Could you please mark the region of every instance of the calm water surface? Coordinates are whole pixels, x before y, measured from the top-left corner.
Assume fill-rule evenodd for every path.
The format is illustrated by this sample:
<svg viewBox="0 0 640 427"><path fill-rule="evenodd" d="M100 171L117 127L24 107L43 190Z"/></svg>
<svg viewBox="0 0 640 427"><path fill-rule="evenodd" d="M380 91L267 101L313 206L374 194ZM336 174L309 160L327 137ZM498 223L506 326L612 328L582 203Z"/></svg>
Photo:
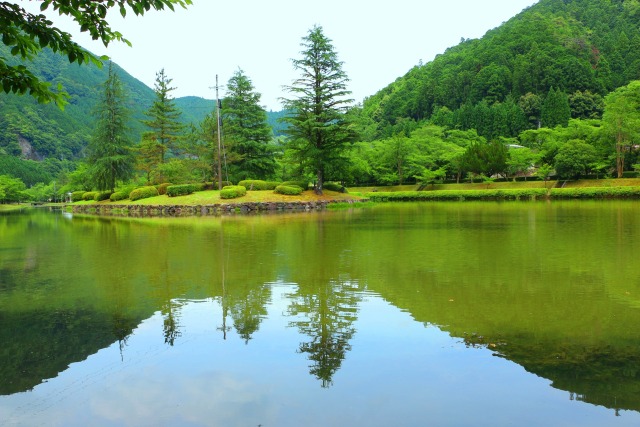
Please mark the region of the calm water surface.
<svg viewBox="0 0 640 427"><path fill-rule="evenodd" d="M158 425L217 426L412 426L521 425L640 426L640 270L636 261L640 250L640 202L604 202L403 204L348 211L212 218L143 219L82 217L39 209L0 217L0 424L12 426Z"/></svg>

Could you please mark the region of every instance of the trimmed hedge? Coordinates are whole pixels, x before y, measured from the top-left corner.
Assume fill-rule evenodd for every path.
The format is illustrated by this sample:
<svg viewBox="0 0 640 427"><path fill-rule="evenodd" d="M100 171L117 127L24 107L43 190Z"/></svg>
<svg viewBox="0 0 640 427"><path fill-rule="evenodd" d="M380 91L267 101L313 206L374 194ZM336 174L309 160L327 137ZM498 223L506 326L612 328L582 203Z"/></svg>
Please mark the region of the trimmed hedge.
<svg viewBox="0 0 640 427"><path fill-rule="evenodd" d="M174 185L170 183L161 183L161 184L154 186L157 188L159 195L163 195L167 194L167 189L168 187Z"/></svg>
<svg viewBox="0 0 640 427"><path fill-rule="evenodd" d="M274 190L281 183L277 182L260 180L243 180L238 183L238 186L244 186L247 190L258 191Z"/></svg>
<svg viewBox="0 0 640 427"><path fill-rule="evenodd" d="M86 201L90 201L95 199L95 197L98 192L96 191L92 191L88 192L85 192L82 197L82 200Z"/></svg>
<svg viewBox="0 0 640 427"><path fill-rule="evenodd" d="M374 192L366 193L366 197L373 201L379 202L392 201L452 201L475 200L534 200L547 198L552 200L573 199L620 199L629 198L640 199L640 187L589 187L567 188L554 188L550 189L540 188L505 189L481 190L452 190L428 191L382 192Z"/></svg>
<svg viewBox="0 0 640 427"><path fill-rule="evenodd" d="M243 186L237 185L239 186L227 186L223 188L220 192L220 198L225 199L231 199L241 197L246 195L247 189Z"/></svg>
<svg viewBox="0 0 640 427"><path fill-rule="evenodd" d="M166 190L166 194L170 197L172 197L192 194L192 193L196 191L200 191L201 186L197 184L183 184L181 185L174 185L168 186Z"/></svg>
<svg viewBox="0 0 640 427"><path fill-rule="evenodd" d="M85 193L85 191L76 191L71 193L71 201L73 202L77 202L83 200L83 196Z"/></svg>
<svg viewBox="0 0 640 427"><path fill-rule="evenodd" d="M144 186L146 187L141 187L134 190L129 194L129 200L134 201L141 199L158 196L159 195L158 191L155 187L151 186Z"/></svg>
<svg viewBox="0 0 640 427"><path fill-rule="evenodd" d="M297 195L302 194L303 190L300 186L286 185L278 185L274 190L275 193L286 195Z"/></svg>
<svg viewBox="0 0 640 427"><path fill-rule="evenodd" d="M111 191L103 191L101 192L97 192L95 196L94 197L94 201L101 201L109 199L112 193Z"/></svg>
<svg viewBox="0 0 640 427"><path fill-rule="evenodd" d="M589 199L612 198L640 198L640 187L581 187L579 188L555 188L551 189L549 194L551 199Z"/></svg>
<svg viewBox="0 0 640 427"><path fill-rule="evenodd" d="M526 188L522 189L505 189L483 190L452 190L430 191L381 192L375 192L367 193L366 197L373 201L452 201L475 200L527 200L540 199L546 197L547 193L547 189L541 188Z"/></svg>
<svg viewBox="0 0 640 427"><path fill-rule="evenodd" d="M298 181L292 180L294 181L286 181L281 183L280 185L289 186L297 186L303 189L303 190L307 190L309 186L309 182L302 180L296 180Z"/></svg>
<svg viewBox="0 0 640 427"><path fill-rule="evenodd" d="M110 201L114 202L127 199L129 196L128 192L120 191L118 192L114 192L110 197Z"/></svg>
<svg viewBox="0 0 640 427"><path fill-rule="evenodd" d="M343 193L348 193L347 189L345 187L338 183L330 182L325 182L327 183L323 183L323 189L330 191L333 191Z"/></svg>

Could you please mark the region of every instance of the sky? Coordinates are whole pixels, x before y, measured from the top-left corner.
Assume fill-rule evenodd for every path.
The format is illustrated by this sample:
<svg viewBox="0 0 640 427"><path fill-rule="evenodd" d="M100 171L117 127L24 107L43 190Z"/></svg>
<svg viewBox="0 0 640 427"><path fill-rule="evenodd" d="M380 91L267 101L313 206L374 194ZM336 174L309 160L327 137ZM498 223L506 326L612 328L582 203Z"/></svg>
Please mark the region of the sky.
<svg viewBox="0 0 640 427"><path fill-rule="evenodd" d="M137 18L132 12L123 19L115 7L106 17L113 29L121 32L134 46L113 42L106 48L99 42L93 41L68 18L49 13L49 18L62 30L70 33L78 44L99 55L106 55L140 81L153 88L157 71L163 69L172 82L174 97L193 96L215 99L216 74L219 79L221 98L225 95L225 83L241 68L262 96L260 104L268 110L281 111L280 98L289 95L282 88L291 84L298 75L292 66L291 60L301 58L301 40L314 25L322 26L325 35L330 39L350 80L348 86L354 100L360 102L388 85L420 62L427 63L450 47L457 45L462 38L480 38L489 30L500 25L537 1L533 0L392 0L326 0L311 2L296 0L193 0L193 5L172 11L152 12ZM38 0L14 0L30 11L39 12Z"/></svg>

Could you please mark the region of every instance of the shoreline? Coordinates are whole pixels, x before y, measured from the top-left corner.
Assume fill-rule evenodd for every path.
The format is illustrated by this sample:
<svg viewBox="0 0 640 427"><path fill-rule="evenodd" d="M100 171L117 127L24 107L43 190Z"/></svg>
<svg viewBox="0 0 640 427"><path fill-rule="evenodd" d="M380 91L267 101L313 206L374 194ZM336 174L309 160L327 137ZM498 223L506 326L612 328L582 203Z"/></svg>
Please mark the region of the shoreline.
<svg viewBox="0 0 640 427"><path fill-rule="evenodd" d="M321 200L319 201L262 202L217 203L204 205L183 205L179 204L163 205L117 204L99 204L63 205L63 209L68 210L75 214L101 215L112 216L163 216L167 217L190 216L217 216L237 213L246 214L257 213L294 212L305 212L325 210L329 204L349 204L361 202L367 200Z"/></svg>

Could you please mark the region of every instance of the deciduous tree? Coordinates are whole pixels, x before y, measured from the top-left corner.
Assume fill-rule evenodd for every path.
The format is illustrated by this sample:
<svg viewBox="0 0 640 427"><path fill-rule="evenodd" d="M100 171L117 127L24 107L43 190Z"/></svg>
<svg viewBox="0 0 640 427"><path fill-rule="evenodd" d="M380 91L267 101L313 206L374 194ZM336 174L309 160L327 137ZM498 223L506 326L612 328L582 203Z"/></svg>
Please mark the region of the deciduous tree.
<svg viewBox="0 0 640 427"><path fill-rule="evenodd" d="M603 116L604 130L614 142L616 155L616 168L618 178L621 178L624 170L625 160L625 154L631 150L633 142L638 140L640 133L640 81L633 81L629 85L619 88L605 97L605 110Z"/></svg>

